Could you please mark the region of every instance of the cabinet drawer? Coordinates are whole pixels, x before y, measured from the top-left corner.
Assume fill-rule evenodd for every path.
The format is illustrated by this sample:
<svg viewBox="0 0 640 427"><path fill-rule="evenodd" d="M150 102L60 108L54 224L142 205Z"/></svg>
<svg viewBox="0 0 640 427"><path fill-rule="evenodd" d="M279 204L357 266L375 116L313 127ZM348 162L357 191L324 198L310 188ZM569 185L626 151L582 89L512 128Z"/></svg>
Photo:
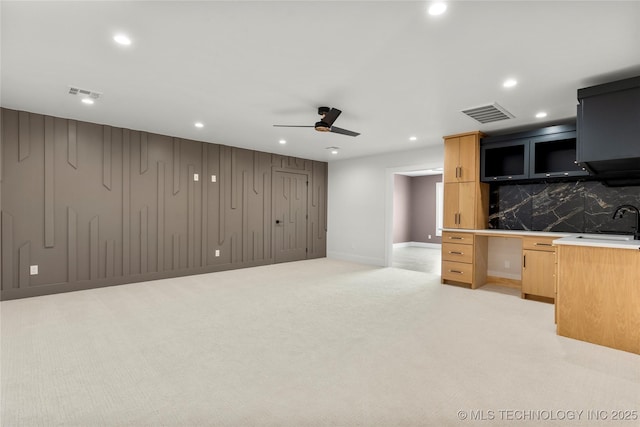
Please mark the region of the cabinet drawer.
<svg viewBox="0 0 640 427"><path fill-rule="evenodd" d="M444 232L443 231L442 240L443 244L446 243L454 243L461 244L472 245L474 241L474 234L470 233L445 232Z"/></svg>
<svg viewBox="0 0 640 427"><path fill-rule="evenodd" d="M442 243L442 259L448 261L460 262L465 263L472 263L473 257L473 245L462 244L456 243Z"/></svg>
<svg viewBox="0 0 640 427"><path fill-rule="evenodd" d="M469 264L457 262L447 261L442 261L442 278L446 280L450 280L465 283L472 284L473 268L473 264Z"/></svg>
<svg viewBox="0 0 640 427"><path fill-rule="evenodd" d="M532 236L530 237L523 237L522 243L524 251L525 249L551 252L555 252L555 247L551 244L557 237L538 237Z"/></svg>

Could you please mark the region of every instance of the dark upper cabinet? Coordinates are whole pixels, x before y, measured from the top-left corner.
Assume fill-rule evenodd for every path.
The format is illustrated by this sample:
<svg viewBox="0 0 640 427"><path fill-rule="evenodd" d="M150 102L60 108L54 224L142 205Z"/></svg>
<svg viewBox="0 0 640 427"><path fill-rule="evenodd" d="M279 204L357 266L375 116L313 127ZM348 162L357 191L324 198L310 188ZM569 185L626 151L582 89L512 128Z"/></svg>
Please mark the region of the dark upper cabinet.
<svg viewBox="0 0 640 427"><path fill-rule="evenodd" d="M484 143L481 147L481 180L486 182L503 181L515 181L528 178L529 174L529 141L526 139L516 139L507 141L488 143Z"/></svg>
<svg viewBox="0 0 640 427"><path fill-rule="evenodd" d="M576 163L576 130L572 131L560 132L552 134L531 138L530 143L530 164L529 177L534 179L557 178L563 178L589 175L587 171Z"/></svg>
<svg viewBox="0 0 640 427"><path fill-rule="evenodd" d="M576 161L576 129L574 125L558 125L522 132L485 138L481 141L481 181L486 182L561 179L571 179L576 177L588 175L588 172L578 165Z"/></svg>
<svg viewBox="0 0 640 427"><path fill-rule="evenodd" d="M640 181L640 76L581 89L577 93L579 101L577 120L578 128L578 139L577 160L599 179L613 184L618 180L620 185L638 185Z"/></svg>

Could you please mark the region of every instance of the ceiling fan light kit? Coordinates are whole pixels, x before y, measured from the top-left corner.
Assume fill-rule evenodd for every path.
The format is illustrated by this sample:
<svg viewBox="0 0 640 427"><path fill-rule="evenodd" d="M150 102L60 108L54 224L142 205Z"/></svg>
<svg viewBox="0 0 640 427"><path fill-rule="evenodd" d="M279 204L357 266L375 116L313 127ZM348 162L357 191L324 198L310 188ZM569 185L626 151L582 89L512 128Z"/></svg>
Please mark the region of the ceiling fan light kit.
<svg viewBox="0 0 640 427"><path fill-rule="evenodd" d="M354 137L360 135L360 133L332 126L335 121L341 113L341 110L336 108L324 107L318 107L318 114L322 117L320 121L316 122L314 126L296 125L272 125L275 127L312 127L319 132L329 132L341 134Z"/></svg>

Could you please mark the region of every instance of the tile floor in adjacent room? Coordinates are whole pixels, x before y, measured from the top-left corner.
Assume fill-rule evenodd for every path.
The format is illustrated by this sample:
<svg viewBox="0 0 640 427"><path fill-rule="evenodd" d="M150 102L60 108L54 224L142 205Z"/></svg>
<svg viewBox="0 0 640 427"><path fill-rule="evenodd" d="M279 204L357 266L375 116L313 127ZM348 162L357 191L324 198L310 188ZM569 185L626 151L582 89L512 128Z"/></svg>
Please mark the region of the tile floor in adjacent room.
<svg viewBox="0 0 640 427"><path fill-rule="evenodd" d="M394 247L392 257L392 267L415 271L425 272L435 274L441 274L441 248L430 248L410 246L404 247Z"/></svg>

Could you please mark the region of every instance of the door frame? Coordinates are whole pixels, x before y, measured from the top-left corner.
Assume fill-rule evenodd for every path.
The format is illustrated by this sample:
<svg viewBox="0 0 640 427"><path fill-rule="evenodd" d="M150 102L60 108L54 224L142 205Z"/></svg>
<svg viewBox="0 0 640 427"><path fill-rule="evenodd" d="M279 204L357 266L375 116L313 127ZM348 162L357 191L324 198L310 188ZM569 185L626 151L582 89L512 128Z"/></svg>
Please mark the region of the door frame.
<svg viewBox="0 0 640 427"><path fill-rule="evenodd" d="M438 161L434 161L430 163L423 163L414 165L390 168L386 168L385 173L385 179L386 183L385 190L385 244L384 267L391 267L392 263L393 245L393 227L394 219L393 215L394 205L394 177L396 173L443 168L444 161L442 158Z"/></svg>

